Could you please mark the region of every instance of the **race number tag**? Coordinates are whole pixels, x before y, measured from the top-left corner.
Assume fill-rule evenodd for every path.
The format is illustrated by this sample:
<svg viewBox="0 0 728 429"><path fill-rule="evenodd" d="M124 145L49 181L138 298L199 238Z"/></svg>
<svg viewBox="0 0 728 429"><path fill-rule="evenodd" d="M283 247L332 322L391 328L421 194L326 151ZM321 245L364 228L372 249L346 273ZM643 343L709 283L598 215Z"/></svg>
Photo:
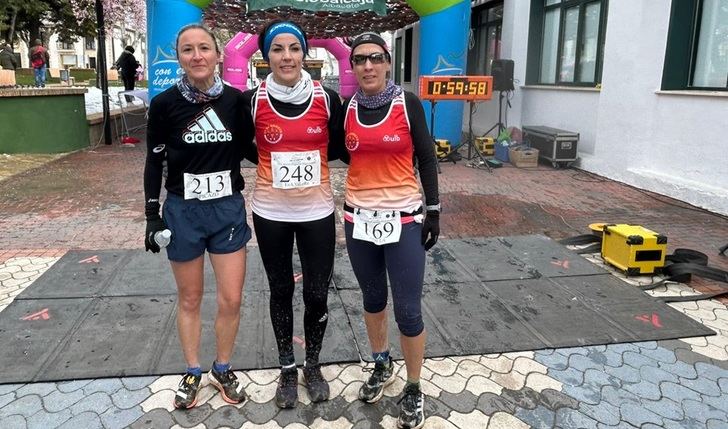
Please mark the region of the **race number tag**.
<svg viewBox="0 0 728 429"><path fill-rule="evenodd" d="M355 209L353 216L354 225L353 234L353 238L374 243L378 245L393 243L398 242L401 234L401 217L399 211L376 211L360 209Z"/></svg>
<svg viewBox="0 0 728 429"><path fill-rule="evenodd" d="M191 199L208 200L219 198L226 196L232 195L232 191L230 170L226 170L217 172L197 175L188 173L184 173L184 196L185 200Z"/></svg>
<svg viewBox="0 0 728 429"><path fill-rule="evenodd" d="M297 152L271 152L271 161L273 177L273 188L286 189L311 187L320 185L321 173L320 154L318 150L313 151Z"/></svg>

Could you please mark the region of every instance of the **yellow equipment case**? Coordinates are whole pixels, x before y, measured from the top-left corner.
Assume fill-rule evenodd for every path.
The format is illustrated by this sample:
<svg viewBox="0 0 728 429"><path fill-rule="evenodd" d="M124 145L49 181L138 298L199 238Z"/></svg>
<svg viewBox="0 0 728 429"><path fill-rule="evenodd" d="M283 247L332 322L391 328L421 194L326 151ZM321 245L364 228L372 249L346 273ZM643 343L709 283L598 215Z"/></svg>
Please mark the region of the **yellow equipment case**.
<svg viewBox="0 0 728 429"><path fill-rule="evenodd" d="M620 224L605 224L603 228L603 235L601 251L601 256L605 261L623 271L628 275L650 274L660 272L665 263L667 237L638 225Z"/></svg>
<svg viewBox="0 0 728 429"><path fill-rule="evenodd" d="M474 141L475 146L480 153L485 156L494 156L495 152L495 138L488 136L481 137L476 137Z"/></svg>
<svg viewBox="0 0 728 429"><path fill-rule="evenodd" d="M443 139L435 139L435 150L437 159L442 159L446 157L451 153L452 149L451 145L449 140Z"/></svg>

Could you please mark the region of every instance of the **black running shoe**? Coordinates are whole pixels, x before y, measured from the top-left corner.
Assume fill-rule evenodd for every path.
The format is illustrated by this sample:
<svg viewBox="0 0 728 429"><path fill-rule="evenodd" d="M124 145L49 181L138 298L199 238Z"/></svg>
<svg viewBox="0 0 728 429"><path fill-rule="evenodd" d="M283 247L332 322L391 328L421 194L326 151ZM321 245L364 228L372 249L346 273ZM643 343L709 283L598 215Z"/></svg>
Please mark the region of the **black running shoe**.
<svg viewBox="0 0 728 429"><path fill-rule="evenodd" d="M239 404L245 401L246 397L242 384L240 384L234 372L230 369L223 372L219 372L215 371L213 366L208 375L209 381L214 386L220 391L223 399L227 402L233 404Z"/></svg>
<svg viewBox="0 0 728 429"><path fill-rule="evenodd" d="M328 400L329 398L330 391L328 383L324 378L321 372L320 365L316 364L311 366L303 366L303 373L309 397L312 403L316 403Z"/></svg>
<svg viewBox="0 0 728 429"><path fill-rule="evenodd" d="M188 409L194 407L197 402L197 398L201 379L201 375L194 375L190 373L186 373L182 377L175 395L173 403L174 407L178 409Z"/></svg>
<svg viewBox="0 0 728 429"><path fill-rule="evenodd" d="M359 399L368 403L375 403L382 397L384 388L392 382L394 381L393 363L391 357L390 357L387 363L377 362L372 370L372 374L366 382L361 387L359 391Z"/></svg>
<svg viewBox="0 0 728 429"><path fill-rule="evenodd" d="M419 385L407 384L403 390L403 394L398 403L400 407L399 417L397 423L398 428L403 429L412 429L421 428L424 424L425 420L424 411L424 395L420 390Z"/></svg>
<svg viewBox="0 0 728 429"><path fill-rule="evenodd" d="M279 379L275 397L276 405L280 408L293 408L296 406L298 398L298 373L296 367L292 368L282 369Z"/></svg>

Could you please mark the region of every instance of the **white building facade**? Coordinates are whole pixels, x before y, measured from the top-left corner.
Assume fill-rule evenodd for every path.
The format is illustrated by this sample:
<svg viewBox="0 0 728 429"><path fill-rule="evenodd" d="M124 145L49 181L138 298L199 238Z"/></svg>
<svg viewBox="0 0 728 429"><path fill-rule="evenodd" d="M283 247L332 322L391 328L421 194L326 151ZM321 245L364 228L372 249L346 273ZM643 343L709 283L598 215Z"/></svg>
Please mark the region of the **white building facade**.
<svg viewBox="0 0 728 429"><path fill-rule="evenodd" d="M98 54L97 37L78 38L71 43L60 41L57 33L51 33L47 46L50 58L49 68L53 69L76 68L96 68ZM134 57L143 65L145 70L147 61L145 33L137 33L132 30L126 30L122 37L121 29L114 29L113 34L107 35L105 43L107 64L110 68L123 51L129 40L135 50ZM21 67L29 68L29 48L25 43L21 42L14 47L14 51L20 53Z"/></svg>
<svg viewBox="0 0 728 429"><path fill-rule="evenodd" d="M728 214L728 3L724 0L508 0L484 1L472 1L470 46L468 53L468 74L489 74L493 58L513 59L515 89L507 94L511 105L507 112L507 126L544 125L580 133L577 167L640 188L669 196L718 213ZM417 58L419 49L419 24L394 32L394 78L409 91L418 92ZM486 132L498 119L498 93L491 101L478 104L472 126L476 136ZM466 112L463 119L463 132L468 131L469 119Z"/></svg>

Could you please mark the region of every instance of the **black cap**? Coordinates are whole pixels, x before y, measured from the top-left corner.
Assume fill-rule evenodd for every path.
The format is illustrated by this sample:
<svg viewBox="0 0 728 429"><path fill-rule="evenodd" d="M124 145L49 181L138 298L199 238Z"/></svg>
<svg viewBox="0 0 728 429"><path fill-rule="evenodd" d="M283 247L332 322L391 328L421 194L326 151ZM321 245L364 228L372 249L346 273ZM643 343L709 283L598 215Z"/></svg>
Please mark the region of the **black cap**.
<svg viewBox="0 0 728 429"><path fill-rule="evenodd" d="M385 53L389 54L389 50L383 38L379 34L372 32L366 32L354 37L351 43L351 47L352 53L357 46L364 44L370 43L379 45L383 48Z"/></svg>

